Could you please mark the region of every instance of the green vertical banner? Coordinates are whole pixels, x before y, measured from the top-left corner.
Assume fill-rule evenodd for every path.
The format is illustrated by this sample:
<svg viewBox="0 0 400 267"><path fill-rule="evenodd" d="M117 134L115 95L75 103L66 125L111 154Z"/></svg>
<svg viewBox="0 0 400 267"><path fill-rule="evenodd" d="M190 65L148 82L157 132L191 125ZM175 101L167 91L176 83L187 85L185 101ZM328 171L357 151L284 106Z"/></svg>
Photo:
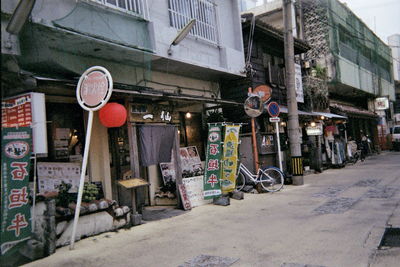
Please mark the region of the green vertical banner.
<svg viewBox="0 0 400 267"><path fill-rule="evenodd" d="M215 197L221 195L220 181L221 173L221 165L222 149L221 142L222 124L209 124L208 140L207 144L206 157L205 167L204 182L204 199L210 199Z"/></svg>
<svg viewBox="0 0 400 267"><path fill-rule="evenodd" d="M228 193L234 191L235 187L236 174L237 168L238 152L239 134L241 125L226 125L225 127L224 142L223 157L222 161L223 165L222 170L222 176L221 183L222 193Z"/></svg>
<svg viewBox="0 0 400 267"><path fill-rule="evenodd" d="M31 222L29 199L29 182L30 160L32 145L32 129L29 127L20 127L18 128L2 128L2 157L1 161L2 183L1 214L1 254L3 255L15 245L22 241L30 238L31 234Z"/></svg>

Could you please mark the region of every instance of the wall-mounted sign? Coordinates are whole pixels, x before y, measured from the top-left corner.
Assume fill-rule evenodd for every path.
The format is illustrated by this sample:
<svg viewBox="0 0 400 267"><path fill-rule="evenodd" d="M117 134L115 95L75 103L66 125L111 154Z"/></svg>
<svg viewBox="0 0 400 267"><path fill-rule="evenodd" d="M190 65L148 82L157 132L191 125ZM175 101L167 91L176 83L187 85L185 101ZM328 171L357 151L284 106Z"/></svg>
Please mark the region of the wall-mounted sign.
<svg viewBox="0 0 400 267"><path fill-rule="evenodd" d="M322 135L323 131L323 127L322 124L317 124L314 126L308 126L306 129L306 131L307 135L311 136L315 136Z"/></svg>
<svg viewBox="0 0 400 267"><path fill-rule="evenodd" d="M387 97L379 97L381 98L376 98L375 101L375 110L385 110L389 108L389 101Z"/></svg>
<svg viewBox="0 0 400 267"><path fill-rule="evenodd" d="M272 88L266 85L259 85L253 90L253 94L255 94L261 97L262 102L264 103L268 102L271 98L272 94Z"/></svg>
<svg viewBox="0 0 400 267"><path fill-rule="evenodd" d="M45 106L45 95L42 93L30 93L11 97L2 100L2 128L19 127L32 127L33 135L33 148L32 152L35 154L48 154L47 137L46 115Z"/></svg>
<svg viewBox="0 0 400 267"><path fill-rule="evenodd" d="M295 82L296 100L297 102L304 103L304 99L302 81L301 67L299 64L295 64Z"/></svg>
<svg viewBox="0 0 400 267"><path fill-rule="evenodd" d="M130 103L129 121L134 122L141 122L164 123L179 123L179 112L172 109L170 106L164 105L142 104Z"/></svg>

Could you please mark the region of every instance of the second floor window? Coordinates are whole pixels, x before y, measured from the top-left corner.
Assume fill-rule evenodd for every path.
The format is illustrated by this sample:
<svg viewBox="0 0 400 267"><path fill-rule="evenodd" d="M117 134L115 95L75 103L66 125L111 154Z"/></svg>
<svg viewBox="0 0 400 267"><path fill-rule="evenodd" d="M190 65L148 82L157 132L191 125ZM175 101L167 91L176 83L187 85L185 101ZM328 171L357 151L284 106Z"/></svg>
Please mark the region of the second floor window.
<svg viewBox="0 0 400 267"><path fill-rule="evenodd" d="M145 16L145 0L90 0L92 1L103 4L104 5L118 10L136 15L143 17Z"/></svg>
<svg viewBox="0 0 400 267"><path fill-rule="evenodd" d="M198 38L203 39L216 44L218 41L217 37L216 16L216 8L214 2L211 0L168 0L168 4L170 21L170 25L177 29L181 29L192 19L196 19L196 24L191 31L190 34Z"/></svg>

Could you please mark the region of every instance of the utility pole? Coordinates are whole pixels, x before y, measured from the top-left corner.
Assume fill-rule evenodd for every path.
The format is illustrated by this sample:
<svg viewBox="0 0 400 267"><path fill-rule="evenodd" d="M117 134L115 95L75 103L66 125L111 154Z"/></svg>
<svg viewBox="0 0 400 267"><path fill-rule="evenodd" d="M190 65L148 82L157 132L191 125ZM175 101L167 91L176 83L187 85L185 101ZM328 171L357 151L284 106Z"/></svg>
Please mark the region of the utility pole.
<svg viewBox="0 0 400 267"><path fill-rule="evenodd" d="M304 185L303 174L303 170L301 149L300 142L300 132L298 116L298 111L295 87L295 76L294 53L293 24L292 26L292 0L282 0L283 4L284 36L284 52L285 58L286 80L288 111L288 131L290 147L291 161L293 180L293 185Z"/></svg>

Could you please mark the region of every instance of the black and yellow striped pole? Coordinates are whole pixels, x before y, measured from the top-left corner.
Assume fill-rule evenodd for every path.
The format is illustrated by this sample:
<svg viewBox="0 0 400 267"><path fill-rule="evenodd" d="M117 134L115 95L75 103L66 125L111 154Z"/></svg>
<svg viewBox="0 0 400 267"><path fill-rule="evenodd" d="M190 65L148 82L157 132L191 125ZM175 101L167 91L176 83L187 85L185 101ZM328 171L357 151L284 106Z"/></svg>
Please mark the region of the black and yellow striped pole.
<svg viewBox="0 0 400 267"><path fill-rule="evenodd" d="M302 176L303 174L303 168L302 157L300 156L293 156L295 157L291 157L292 175L295 176Z"/></svg>

